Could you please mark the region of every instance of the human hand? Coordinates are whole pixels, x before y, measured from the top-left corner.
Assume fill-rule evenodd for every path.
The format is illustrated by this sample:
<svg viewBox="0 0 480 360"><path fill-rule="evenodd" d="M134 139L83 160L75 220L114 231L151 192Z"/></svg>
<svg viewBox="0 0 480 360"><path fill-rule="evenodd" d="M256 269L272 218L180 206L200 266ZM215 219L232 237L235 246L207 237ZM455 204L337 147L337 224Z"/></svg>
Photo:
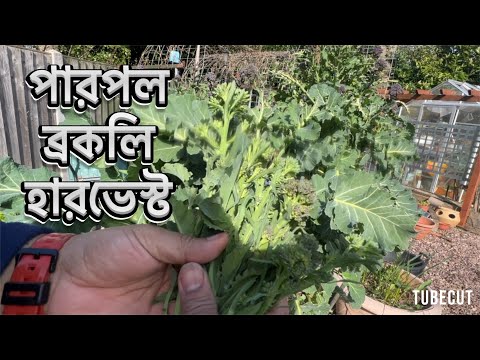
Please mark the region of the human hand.
<svg viewBox="0 0 480 360"><path fill-rule="evenodd" d="M182 314L217 314L217 305L206 273L199 264L207 263L219 256L228 243L228 235L223 233L207 238L194 238L150 225L133 225L95 231L74 236L62 248L56 270L52 275L50 296L46 308L46 314L163 314L163 304L154 304L153 300L159 293L169 291L172 265L182 265L178 277L178 288Z"/></svg>

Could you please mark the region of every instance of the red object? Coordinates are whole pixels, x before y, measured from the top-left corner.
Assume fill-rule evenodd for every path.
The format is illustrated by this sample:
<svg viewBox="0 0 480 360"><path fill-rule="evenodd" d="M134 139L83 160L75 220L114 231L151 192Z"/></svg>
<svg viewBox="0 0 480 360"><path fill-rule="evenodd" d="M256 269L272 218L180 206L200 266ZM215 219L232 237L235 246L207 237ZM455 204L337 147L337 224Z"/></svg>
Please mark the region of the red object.
<svg viewBox="0 0 480 360"><path fill-rule="evenodd" d="M471 96L480 97L480 91L478 90L477 90L471 89L473 90L469 90L469 95Z"/></svg>
<svg viewBox="0 0 480 360"><path fill-rule="evenodd" d="M50 234L45 234L35 241L31 248L25 248L20 251L16 259L16 266L9 282L5 284L2 303L6 303L3 309L3 314L8 315L33 315L44 314L44 304L48 300L48 296L50 284L48 281L56 266L58 251L64 246L65 242L76 234L68 234L52 233ZM41 303L41 305L32 305L32 303ZM22 305L18 305L19 302L25 303Z"/></svg>
<svg viewBox="0 0 480 360"><path fill-rule="evenodd" d="M431 231L427 231L423 232L418 232L416 236L416 238L417 240L421 240L425 238L426 236L430 234Z"/></svg>
<svg viewBox="0 0 480 360"><path fill-rule="evenodd" d="M441 89L440 91L441 95L457 95L456 91L448 89Z"/></svg>
<svg viewBox="0 0 480 360"><path fill-rule="evenodd" d="M432 220L428 218L421 216L423 217L420 217L414 229L415 231L419 232L432 231L435 226L435 222Z"/></svg>
<svg viewBox="0 0 480 360"><path fill-rule="evenodd" d="M477 190L480 185L480 156L477 154L473 170L470 176L468 185L466 193L464 197L460 214L460 221L459 226L465 226L468 219Z"/></svg>
<svg viewBox="0 0 480 360"><path fill-rule="evenodd" d="M421 209L426 212L430 211L429 210L429 205L421 205L420 208Z"/></svg>
<svg viewBox="0 0 480 360"><path fill-rule="evenodd" d="M442 223L439 223L439 229L442 230L449 230L451 228L450 225Z"/></svg>
<svg viewBox="0 0 480 360"><path fill-rule="evenodd" d="M421 216L417 222L417 226L425 226L432 227L432 229L435 224L435 222L433 220L423 216L422 217Z"/></svg>

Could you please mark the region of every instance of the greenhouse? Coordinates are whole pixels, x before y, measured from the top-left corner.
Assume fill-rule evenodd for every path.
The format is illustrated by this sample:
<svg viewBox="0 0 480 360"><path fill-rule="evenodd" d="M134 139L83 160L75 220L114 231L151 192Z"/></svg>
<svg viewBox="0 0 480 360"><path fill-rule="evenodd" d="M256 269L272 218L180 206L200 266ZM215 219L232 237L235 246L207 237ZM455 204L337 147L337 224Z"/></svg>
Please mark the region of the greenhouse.
<svg viewBox="0 0 480 360"><path fill-rule="evenodd" d="M407 166L404 176L404 183L410 186L448 197L460 203L464 194L464 190L471 176L475 160L479 149L480 139L480 87L473 85L452 80L449 80L433 88L430 92L420 91L416 95L405 94L399 98L407 101L406 106L400 108L400 115L415 126L414 141L417 147L418 160Z"/></svg>

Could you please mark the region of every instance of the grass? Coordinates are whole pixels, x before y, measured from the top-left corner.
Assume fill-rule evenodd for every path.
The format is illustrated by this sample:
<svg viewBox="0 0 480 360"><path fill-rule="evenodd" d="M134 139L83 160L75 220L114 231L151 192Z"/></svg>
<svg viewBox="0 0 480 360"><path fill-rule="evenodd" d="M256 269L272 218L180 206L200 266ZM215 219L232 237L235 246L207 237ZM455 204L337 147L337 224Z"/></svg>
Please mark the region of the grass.
<svg viewBox="0 0 480 360"><path fill-rule="evenodd" d="M365 287L367 295L387 305L397 308L408 310L419 310L426 308L420 304L415 306L413 290L417 289L422 290L431 284L430 280L424 282L418 286L416 286L410 281L404 281L408 278L401 274L405 267L398 264L386 264L380 270L374 273L368 271L363 273L362 278L362 282Z"/></svg>

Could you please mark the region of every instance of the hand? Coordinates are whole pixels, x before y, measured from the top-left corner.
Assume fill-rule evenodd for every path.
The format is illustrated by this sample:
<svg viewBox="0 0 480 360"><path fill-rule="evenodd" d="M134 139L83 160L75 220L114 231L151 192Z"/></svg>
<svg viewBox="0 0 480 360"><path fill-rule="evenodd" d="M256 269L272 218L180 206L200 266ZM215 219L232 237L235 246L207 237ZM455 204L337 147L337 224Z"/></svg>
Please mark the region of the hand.
<svg viewBox="0 0 480 360"><path fill-rule="evenodd" d="M57 267L51 279L52 284L49 301L46 308L47 314L162 314L163 304L153 304L153 300L159 293L169 291L172 265L182 265L178 276L180 303L183 314L217 314L217 305L206 273L199 264L207 263L219 256L228 243L228 235L223 233L207 238L194 238L173 232L151 225L134 225L94 231L72 237L61 250Z"/></svg>

